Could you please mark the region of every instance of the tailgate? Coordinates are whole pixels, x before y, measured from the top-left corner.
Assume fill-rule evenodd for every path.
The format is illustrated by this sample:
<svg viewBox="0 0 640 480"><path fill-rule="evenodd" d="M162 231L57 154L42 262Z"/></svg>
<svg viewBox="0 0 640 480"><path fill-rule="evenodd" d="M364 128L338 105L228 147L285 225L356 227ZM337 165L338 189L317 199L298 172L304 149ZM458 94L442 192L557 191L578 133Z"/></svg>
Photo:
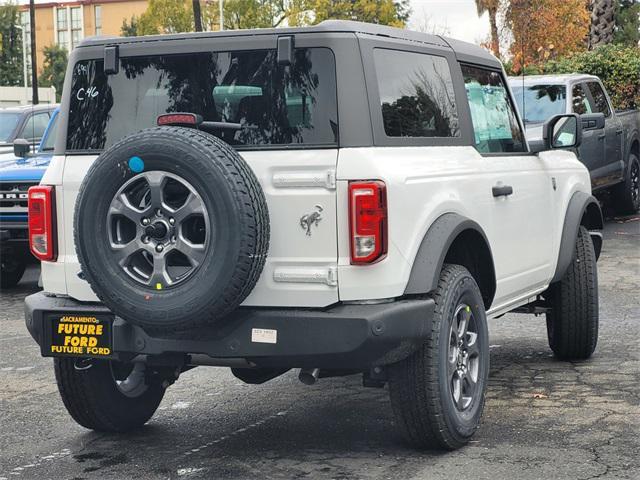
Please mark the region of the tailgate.
<svg viewBox="0 0 640 480"><path fill-rule="evenodd" d="M243 157L253 169L263 188L269 209L271 235L269 253L263 272L256 286L243 305L248 306L289 306L322 307L338 301L337 275L337 245L335 172L337 157L337 149L277 150L242 152ZM70 156L66 158L62 188L57 186L59 199L62 195L62 205L58 205L58 217L63 223L62 227L65 255L60 255L58 262L65 262L65 275L68 295L80 301L96 301L97 298L87 283L79 277L80 267L75 251L73 236L73 211L80 184L96 156ZM47 279L45 275L44 284L47 289Z"/></svg>

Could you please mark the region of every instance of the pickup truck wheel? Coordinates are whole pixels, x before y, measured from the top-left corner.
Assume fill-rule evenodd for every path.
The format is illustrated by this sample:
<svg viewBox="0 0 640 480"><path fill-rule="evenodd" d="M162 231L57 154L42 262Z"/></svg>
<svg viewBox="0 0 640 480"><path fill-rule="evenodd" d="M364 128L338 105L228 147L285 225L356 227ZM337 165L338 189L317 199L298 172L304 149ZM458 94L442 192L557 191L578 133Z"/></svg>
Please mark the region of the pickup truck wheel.
<svg viewBox="0 0 640 480"><path fill-rule="evenodd" d="M55 358L54 365L57 384L64 404L69 413L77 423L89 429L108 432L122 432L141 427L153 416L164 395L165 389L158 383L147 384L144 363L128 364L114 361L93 359Z"/></svg>
<svg viewBox="0 0 640 480"><path fill-rule="evenodd" d="M614 194L615 205L618 212L624 214L635 214L640 208L640 161L635 153L629 153L629 167L627 175L623 183L616 186L613 192Z"/></svg>
<svg viewBox="0 0 640 480"><path fill-rule="evenodd" d="M436 309L430 326L431 334L421 348L408 358L389 367L389 386L391 402L396 420L410 444L418 448L441 448L451 450L465 446L478 427L484 404L489 368L488 330L483 300L476 282L466 268L458 265L444 265L438 286L433 295L436 303Z"/></svg>
<svg viewBox="0 0 640 480"><path fill-rule="evenodd" d="M17 258L12 255L3 255L0 264L0 288L5 289L14 287L18 284L22 277L26 268L26 263L24 258Z"/></svg>
<svg viewBox="0 0 640 480"><path fill-rule="evenodd" d="M546 314L548 339L551 349L558 358L568 360L586 359L590 357L596 348L599 322L597 269L595 253L591 238L587 229L581 226L579 231L573 260L563 278L550 286L545 297L551 310Z"/></svg>
<svg viewBox="0 0 640 480"><path fill-rule="evenodd" d="M76 248L84 276L102 302L117 315L153 334L164 335L216 324L240 305L256 284L264 266L269 242L269 219L265 196L254 173L238 153L218 138L197 130L178 127L156 127L128 136L105 151L93 164L82 183L76 204L74 226Z"/></svg>

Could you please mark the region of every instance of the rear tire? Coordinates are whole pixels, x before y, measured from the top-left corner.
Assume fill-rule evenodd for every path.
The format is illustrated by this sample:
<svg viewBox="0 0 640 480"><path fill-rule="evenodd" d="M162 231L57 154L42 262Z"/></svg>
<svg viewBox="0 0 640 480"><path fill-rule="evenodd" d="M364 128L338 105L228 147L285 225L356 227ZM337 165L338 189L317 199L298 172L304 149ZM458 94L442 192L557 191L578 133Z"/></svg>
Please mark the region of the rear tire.
<svg viewBox="0 0 640 480"><path fill-rule="evenodd" d="M54 363L57 385L64 404L71 417L80 425L89 429L106 432L125 432L142 426L153 416L164 395L165 389L158 383L146 383L143 372L136 372L138 379L132 371L127 374L126 370L131 370L131 365L106 360L65 358L55 358ZM116 382L116 378L122 378L130 383L126 388Z"/></svg>
<svg viewBox="0 0 640 480"><path fill-rule="evenodd" d="M595 253L589 232L581 225L577 238L574 257L567 271L562 279L549 287L546 297L550 310L546 315L549 346L558 358L566 360L578 360L590 358L596 347L598 338L599 316L597 269Z"/></svg>
<svg viewBox="0 0 640 480"><path fill-rule="evenodd" d="M26 263L24 258L18 258L14 255L8 255L4 254L0 264L0 288L2 289L13 288L18 284L22 277L26 268Z"/></svg>
<svg viewBox="0 0 640 480"><path fill-rule="evenodd" d="M438 286L433 295L436 305L430 328L430 335L422 347L411 356L389 368L389 386L391 402L397 423L411 446L422 449L435 448L452 450L464 446L478 428L484 405L489 367L488 331L483 300L477 284L466 268L458 265L444 265ZM462 322L467 322L461 338L457 331ZM465 355L468 360L465 367Z"/></svg>
<svg viewBox="0 0 640 480"><path fill-rule="evenodd" d="M629 167L624 182L616 186L613 191L616 211L621 214L635 214L640 208L640 161L635 153L629 153Z"/></svg>

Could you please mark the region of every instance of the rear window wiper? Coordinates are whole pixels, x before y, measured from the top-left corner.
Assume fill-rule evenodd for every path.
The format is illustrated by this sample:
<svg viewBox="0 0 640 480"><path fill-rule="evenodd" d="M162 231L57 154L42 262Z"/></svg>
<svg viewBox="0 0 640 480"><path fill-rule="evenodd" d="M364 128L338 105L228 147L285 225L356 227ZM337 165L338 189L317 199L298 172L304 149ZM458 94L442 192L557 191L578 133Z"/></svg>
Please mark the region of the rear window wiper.
<svg viewBox="0 0 640 480"><path fill-rule="evenodd" d="M247 126L240 123L223 122L213 121L203 121L196 127L206 130L222 130L226 129L231 130L240 130L247 127Z"/></svg>

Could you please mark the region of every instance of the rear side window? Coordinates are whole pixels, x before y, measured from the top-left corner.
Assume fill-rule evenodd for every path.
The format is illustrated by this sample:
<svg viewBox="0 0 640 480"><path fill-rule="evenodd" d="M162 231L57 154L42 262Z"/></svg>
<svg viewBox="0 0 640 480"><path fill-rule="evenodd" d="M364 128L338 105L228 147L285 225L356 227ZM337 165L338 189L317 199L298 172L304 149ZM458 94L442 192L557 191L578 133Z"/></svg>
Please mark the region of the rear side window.
<svg viewBox="0 0 640 480"><path fill-rule="evenodd" d="M526 146L514 107L509 97L502 75L498 72L465 65L461 65L465 83L465 87L469 103L474 131L476 149L482 153L525 152Z"/></svg>
<svg viewBox="0 0 640 480"><path fill-rule="evenodd" d="M597 82L588 82L588 86L594 101L594 113L603 113L607 117L611 116L611 111L604 91L601 85Z"/></svg>
<svg viewBox="0 0 640 480"><path fill-rule="evenodd" d="M201 53L121 58L119 72L108 76L103 73L103 60L81 61L74 66L67 137L67 150L84 151L102 150L127 135L156 125L158 115L177 112L189 112L201 115L203 120L234 124L213 133L232 145L251 147L278 145L335 145L338 136L335 62L332 51L326 48L296 49L293 64L286 67L277 65L275 50Z"/></svg>
<svg viewBox="0 0 640 480"><path fill-rule="evenodd" d="M374 56L377 80L385 134L390 137L459 137L459 125L452 79L450 69L446 58L418 53L384 49L374 49Z"/></svg>
<svg viewBox="0 0 640 480"><path fill-rule="evenodd" d="M29 139L40 139L43 135L45 131L49 121L49 115L46 111L42 113L34 114L28 120L23 129L22 136Z"/></svg>
<svg viewBox="0 0 640 480"><path fill-rule="evenodd" d="M593 113L593 108L589 99L582 84L575 84L572 89L572 102L573 112L580 115Z"/></svg>

